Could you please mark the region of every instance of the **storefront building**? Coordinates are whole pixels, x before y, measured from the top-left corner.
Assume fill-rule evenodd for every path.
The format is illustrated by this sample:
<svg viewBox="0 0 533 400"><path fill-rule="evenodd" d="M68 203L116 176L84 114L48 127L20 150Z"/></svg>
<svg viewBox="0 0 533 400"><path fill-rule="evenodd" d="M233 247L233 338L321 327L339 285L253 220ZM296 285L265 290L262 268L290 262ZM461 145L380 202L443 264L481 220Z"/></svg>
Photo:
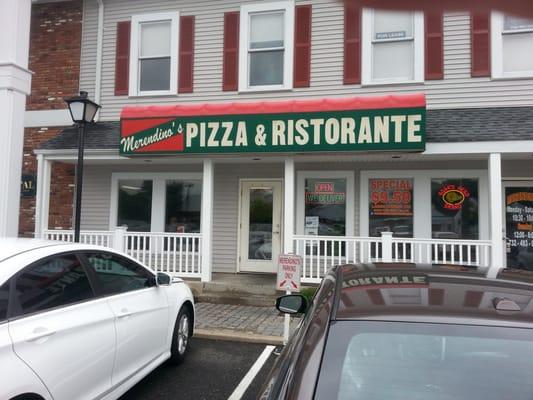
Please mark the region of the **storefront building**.
<svg viewBox="0 0 533 400"><path fill-rule="evenodd" d="M347 262L395 261L474 265L497 268L503 265L525 268L533 264L533 60L517 41L533 44L533 23L500 14L472 16L461 12L438 15L362 10L336 1L226 2L215 7L212 2L143 1L132 7L130 1L108 0L102 9L95 1L84 2L80 78L80 89L102 94L99 121L88 128L82 207L82 239L121 249L156 269L209 281L213 272L242 273L273 273L280 253L297 253L303 257L303 282L318 282L329 265ZM68 240L73 232L50 225L49 214L57 205L50 202L53 164L76 162L77 128L67 128L35 150L38 161L35 235ZM483 51L483 40L490 42L490 52Z"/></svg>

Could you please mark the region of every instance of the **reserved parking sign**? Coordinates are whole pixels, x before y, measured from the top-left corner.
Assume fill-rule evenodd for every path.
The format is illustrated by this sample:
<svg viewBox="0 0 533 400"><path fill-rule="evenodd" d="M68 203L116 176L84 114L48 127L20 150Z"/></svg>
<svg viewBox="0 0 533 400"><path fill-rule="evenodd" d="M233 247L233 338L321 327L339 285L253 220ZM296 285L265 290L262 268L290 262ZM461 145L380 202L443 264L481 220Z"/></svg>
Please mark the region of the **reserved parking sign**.
<svg viewBox="0 0 533 400"><path fill-rule="evenodd" d="M283 254L279 256L278 261L277 290L288 290L292 292L299 292L300 290L301 271L302 261L302 257L294 254Z"/></svg>

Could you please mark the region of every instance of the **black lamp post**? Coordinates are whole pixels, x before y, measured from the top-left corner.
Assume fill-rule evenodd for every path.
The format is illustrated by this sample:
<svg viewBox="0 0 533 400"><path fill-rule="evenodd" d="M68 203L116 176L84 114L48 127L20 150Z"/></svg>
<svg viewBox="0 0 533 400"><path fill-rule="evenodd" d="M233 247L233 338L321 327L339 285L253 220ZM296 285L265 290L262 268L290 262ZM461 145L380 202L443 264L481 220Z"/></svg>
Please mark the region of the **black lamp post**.
<svg viewBox="0 0 533 400"><path fill-rule="evenodd" d="M72 120L78 125L79 134L78 139L78 160L76 168L76 199L75 210L74 233L74 241L79 243L80 235L81 203L82 189L83 165L84 144L86 132L86 123L93 122L95 116L100 106L89 99L88 98L88 93L81 90L79 96L75 96L65 100L68 105Z"/></svg>

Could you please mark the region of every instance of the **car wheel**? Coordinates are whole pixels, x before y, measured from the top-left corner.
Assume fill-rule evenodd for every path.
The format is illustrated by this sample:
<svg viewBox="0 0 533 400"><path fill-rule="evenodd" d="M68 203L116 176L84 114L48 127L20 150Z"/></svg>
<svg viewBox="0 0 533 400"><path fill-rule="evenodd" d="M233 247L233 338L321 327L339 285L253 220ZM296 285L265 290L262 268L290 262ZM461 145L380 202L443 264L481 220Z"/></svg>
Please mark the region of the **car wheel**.
<svg viewBox="0 0 533 400"><path fill-rule="evenodd" d="M182 307L177 317L174 328L172 340L170 362L175 365L182 363L185 358L189 346L191 318L190 311L186 307Z"/></svg>

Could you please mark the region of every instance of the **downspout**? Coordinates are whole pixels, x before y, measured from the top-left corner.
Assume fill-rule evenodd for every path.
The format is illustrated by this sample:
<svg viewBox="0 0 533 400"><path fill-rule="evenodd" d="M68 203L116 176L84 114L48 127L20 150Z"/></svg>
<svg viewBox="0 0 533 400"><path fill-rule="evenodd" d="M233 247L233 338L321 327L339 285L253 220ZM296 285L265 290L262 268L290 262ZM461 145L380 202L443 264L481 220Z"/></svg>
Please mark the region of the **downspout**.
<svg viewBox="0 0 533 400"><path fill-rule="evenodd" d="M103 45L104 23L104 0L97 0L98 8L98 19L97 40L96 63L95 90L95 98L94 100L97 104L101 104L101 93L102 71ZM98 111L95 117L95 122L98 122L100 118L100 111Z"/></svg>

